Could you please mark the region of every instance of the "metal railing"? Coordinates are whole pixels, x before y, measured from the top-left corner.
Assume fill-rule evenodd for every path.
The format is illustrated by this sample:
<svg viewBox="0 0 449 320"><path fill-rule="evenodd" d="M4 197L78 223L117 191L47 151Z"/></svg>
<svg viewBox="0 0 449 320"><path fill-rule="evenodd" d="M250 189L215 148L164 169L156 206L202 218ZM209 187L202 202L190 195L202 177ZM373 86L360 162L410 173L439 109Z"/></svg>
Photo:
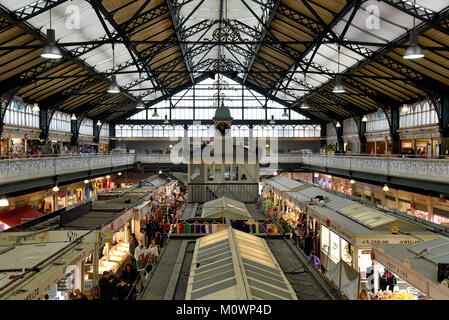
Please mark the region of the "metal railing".
<svg viewBox="0 0 449 320"><path fill-rule="evenodd" d="M5 183L14 182L36 178L40 178L96 169L109 168L133 164L135 163L135 155L127 154L118 154L116 155L101 155L48 157L13 159L6 159L0 160L0 183Z"/></svg>

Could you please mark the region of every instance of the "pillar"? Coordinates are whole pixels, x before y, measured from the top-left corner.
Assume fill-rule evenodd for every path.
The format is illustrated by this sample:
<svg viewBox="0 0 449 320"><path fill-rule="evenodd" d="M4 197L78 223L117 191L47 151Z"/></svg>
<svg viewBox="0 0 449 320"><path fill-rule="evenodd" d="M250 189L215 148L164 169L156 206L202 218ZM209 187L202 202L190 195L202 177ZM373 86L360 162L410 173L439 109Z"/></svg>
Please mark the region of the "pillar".
<svg viewBox="0 0 449 320"><path fill-rule="evenodd" d="M321 135L320 144L320 148L324 148L326 146L327 142L327 127L326 123L322 123L321 126Z"/></svg>
<svg viewBox="0 0 449 320"><path fill-rule="evenodd" d="M340 153L344 151L344 147L343 130L343 121L340 121L340 125L342 125L338 128L336 128L337 138L337 152L341 152Z"/></svg>
<svg viewBox="0 0 449 320"><path fill-rule="evenodd" d="M362 154L366 154L367 152L367 147L366 131L366 122L364 122L360 120L359 131L359 136L360 148L359 152Z"/></svg>
<svg viewBox="0 0 449 320"><path fill-rule="evenodd" d="M93 285L94 289L98 284L99 278L98 270L99 266L99 250L100 248L98 242L98 232L97 230L96 234L94 246L93 257L92 261L93 269Z"/></svg>
<svg viewBox="0 0 449 320"><path fill-rule="evenodd" d="M441 112L439 124L440 138L441 143L440 152L441 155L446 155L449 151L449 100L449 96L441 96Z"/></svg>
<svg viewBox="0 0 449 320"><path fill-rule="evenodd" d="M428 221L434 222L434 218L433 205L432 198L431 196L427 196L426 199L427 203L428 215Z"/></svg>
<svg viewBox="0 0 449 320"><path fill-rule="evenodd" d="M395 106L391 108L391 123L390 127L391 139L392 150L391 151L392 154L400 154L401 147L401 143L400 136L398 132L400 120L400 110L399 106Z"/></svg>
<svg viewBox="0 0 449 320"><path fill-rule="evenodd" d="M115 141L116 136L115 123L110 123L109 126L109 151L111 151L116 148L116 139Z"/></svg>

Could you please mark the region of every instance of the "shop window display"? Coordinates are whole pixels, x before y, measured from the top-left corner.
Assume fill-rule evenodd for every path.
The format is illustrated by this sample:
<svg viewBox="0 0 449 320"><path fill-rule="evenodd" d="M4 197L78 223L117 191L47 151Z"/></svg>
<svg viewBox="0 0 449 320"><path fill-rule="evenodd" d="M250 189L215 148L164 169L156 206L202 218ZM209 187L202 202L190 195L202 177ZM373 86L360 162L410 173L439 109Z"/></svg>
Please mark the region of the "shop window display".
<svg viewBox="0 0 449 320"><path fill-rule="evenodd" d="M330 231L330 257L333 262L338 263L340 260L340 237L336 234L334 232Z"/></svg>
<svg viewBox="0 0 449 320"><path fill-rule="evenodd" d="M321 236L321 249L327 256L329 253L330 237L329 233L330 231L327 227L323 226L322 225Z"/></svg>

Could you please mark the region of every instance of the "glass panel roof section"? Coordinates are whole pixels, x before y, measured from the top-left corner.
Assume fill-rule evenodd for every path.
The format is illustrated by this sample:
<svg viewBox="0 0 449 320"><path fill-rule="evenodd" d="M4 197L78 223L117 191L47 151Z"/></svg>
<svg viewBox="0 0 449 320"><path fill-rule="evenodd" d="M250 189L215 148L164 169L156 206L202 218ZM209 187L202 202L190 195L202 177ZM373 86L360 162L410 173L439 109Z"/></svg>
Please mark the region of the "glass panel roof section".
<svg viewBox="0 0 449 320"><path fill-rule="evenodd" d="M297 298L290 284L280 268L276 260L266 244L265 239L227 227L227 229L204 237L197 240L191 266L186 295L186 300L209 299L220 300L255 300L267 297L271 299L296 300Z"/></svg>

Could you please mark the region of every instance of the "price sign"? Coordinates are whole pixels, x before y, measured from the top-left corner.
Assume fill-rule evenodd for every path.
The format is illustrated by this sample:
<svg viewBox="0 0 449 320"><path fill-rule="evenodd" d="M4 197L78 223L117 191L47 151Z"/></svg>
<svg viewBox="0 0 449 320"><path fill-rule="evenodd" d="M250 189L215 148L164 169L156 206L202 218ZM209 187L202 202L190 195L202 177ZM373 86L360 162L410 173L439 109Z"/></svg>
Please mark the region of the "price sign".
<svg viewBox="0 0 449 320"><path fill-rule="evenodd" d="M99 232L98 235L98 243L100 244L104 244L113 242L113 232Z"/></svg>
<svg viewBox="0 0 449 320"><path fill-rule="evenodd" d="M399 232L399 227L397 226L392 226L390 229L391 233L394 234L398 234Z"/></svg>

